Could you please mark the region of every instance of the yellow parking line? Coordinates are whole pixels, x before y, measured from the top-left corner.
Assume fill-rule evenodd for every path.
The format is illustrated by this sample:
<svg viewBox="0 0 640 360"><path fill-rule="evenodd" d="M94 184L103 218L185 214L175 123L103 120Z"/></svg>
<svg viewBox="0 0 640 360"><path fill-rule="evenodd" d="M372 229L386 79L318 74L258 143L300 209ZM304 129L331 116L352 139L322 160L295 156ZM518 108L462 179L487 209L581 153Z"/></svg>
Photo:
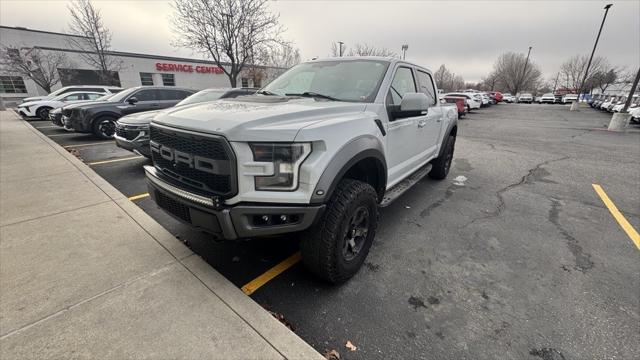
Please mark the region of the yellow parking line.
<svg viewBox="0 0 640 360"><path fill-rule="evenodd" d="M110 163L126 161L131 160L140 159L145 157L143 156L136 156L132 157L120 158L114 159L101 161L91 162L87 164L89 165L98 165Z"/></svg>
<svg viewBox="0 0 640 360"><path fill-rule="evenodd" d="M104 142L87 143L83 144L71 145L62 146L65 148L69 148L82 147L98 145L105 144L112 144L115 142L111 141L102 141Z"/></svg>
<svg viewBox="0 0 640 360"><path fill-rule="evenodd" d="M640 236L638 232L634 229L604 191L600 185L596 184L592 184L595 191L599 196L612 215L617 221L622 228L633 242L634 242L636 246L640 251Z"/></svg>
<svg viewBox="0 0 640 360"><path fill-rule="evenodd" d="M128 200L133 201L145 198L150 196L150 194L148 193L144 193L142 194L141 194L129 197Z"/></svg>
<svg viewBox="0 0 640 360"><path fill-rule="evenodd" d="M68 136L73 135L77 135L77 133L71 132L65 132L67 133L55 134L47 135L45 136L51 137Z"/></svg>
<svg viewBox="0 0 640 360"><path fill-rule="evenodd" d="M301 260L301 252L297 252L288 258L273 267L255 279L244 285L241 289L246 295L250 295L265 284L294 265Z"/></svg>

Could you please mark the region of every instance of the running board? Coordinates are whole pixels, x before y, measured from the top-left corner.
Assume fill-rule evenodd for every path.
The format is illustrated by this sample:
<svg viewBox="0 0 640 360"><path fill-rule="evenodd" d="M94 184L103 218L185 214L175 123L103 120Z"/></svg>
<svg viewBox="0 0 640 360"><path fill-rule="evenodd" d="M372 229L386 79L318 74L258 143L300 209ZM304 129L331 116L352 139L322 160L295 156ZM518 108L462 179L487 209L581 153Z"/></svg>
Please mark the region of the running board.
<svg viewBox="0 0 640 360"><path fill-rule="evenodd" d="M384 197L378 207L387 207L396 200L409 189L424 177L428 174L432 167L432 164L427 164L416 171L408 177L402 181L386 191Z"/></svg>

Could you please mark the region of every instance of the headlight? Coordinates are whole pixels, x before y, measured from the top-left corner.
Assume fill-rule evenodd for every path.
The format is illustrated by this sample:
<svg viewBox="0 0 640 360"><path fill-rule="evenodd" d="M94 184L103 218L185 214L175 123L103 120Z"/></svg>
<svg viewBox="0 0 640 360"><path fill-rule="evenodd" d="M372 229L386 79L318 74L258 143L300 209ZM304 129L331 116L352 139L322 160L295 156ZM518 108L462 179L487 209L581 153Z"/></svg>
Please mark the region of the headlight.
<svg viewBox="0 0 640 360"><path fill-rule="evenodd" d="M254 161L259 162L268 162L273 163L274 173L272 176L255 176L255 190L294 191L298 185L299 168L302 163L311 152L311 143L251 143L250 145L253 155Z"/></svg>

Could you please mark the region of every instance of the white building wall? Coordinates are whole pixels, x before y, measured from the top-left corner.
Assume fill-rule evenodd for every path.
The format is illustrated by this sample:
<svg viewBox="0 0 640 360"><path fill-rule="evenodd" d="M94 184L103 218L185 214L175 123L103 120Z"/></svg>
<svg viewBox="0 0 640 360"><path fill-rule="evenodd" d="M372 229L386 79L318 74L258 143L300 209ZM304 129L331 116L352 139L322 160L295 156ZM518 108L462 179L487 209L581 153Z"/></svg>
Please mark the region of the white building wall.
<svg viewBox="0 0 640 360"><path fill-rule="evenodd" d="M140 72L153 73L154 86L163 86L162 73L174 74L175 86L198 90L215 87L230 87L230 81L225 73L204 73L196 71L196 67L218 67L212 62L199 60L141 54L114 52L118 56L114 56L120 63L119 77L121 85L124 88L141 85ZM13 47L23 47L30 48L35 47L46 48L45 52L64 52L69 62L69 69L97 70L85 62L80 53L72 49L68 42L71 35L20 28L15 28L0 26L0 43ZM22 77L28 93L20 94L0 93L0 98L7 107L25 97L46 95L45 91L37 86L32 80ZM158 70L156 66L158 64L171 64L191 66L192 71L188 72L172 70L168 71ZM274 71L268 70L264 74L272 78L281 71ZM7 75L16 76L19 74L11 74L5 69L0 69L0 75ZM242 86L241 75L237 80L237 86ZM262 85L267 84L271 79L262 79ZM53 89L61 88L62 84L56 84ZM254 86L253 82L249 79L249 86Z"/></svg>

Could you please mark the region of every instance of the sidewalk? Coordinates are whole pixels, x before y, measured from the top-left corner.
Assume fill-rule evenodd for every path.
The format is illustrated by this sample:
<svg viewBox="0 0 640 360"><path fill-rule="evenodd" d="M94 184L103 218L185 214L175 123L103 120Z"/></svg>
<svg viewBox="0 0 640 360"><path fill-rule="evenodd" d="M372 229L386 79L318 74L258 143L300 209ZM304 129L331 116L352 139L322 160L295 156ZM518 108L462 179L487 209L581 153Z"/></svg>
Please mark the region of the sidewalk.
<svg viewBox="0 0 640 360"><path fill-rule="evenodd" d="M0 359L83 358L116 359L139 358L180 359L324 359L317 352L244 294L82 162L10 112L0 112Z"/></svg>

